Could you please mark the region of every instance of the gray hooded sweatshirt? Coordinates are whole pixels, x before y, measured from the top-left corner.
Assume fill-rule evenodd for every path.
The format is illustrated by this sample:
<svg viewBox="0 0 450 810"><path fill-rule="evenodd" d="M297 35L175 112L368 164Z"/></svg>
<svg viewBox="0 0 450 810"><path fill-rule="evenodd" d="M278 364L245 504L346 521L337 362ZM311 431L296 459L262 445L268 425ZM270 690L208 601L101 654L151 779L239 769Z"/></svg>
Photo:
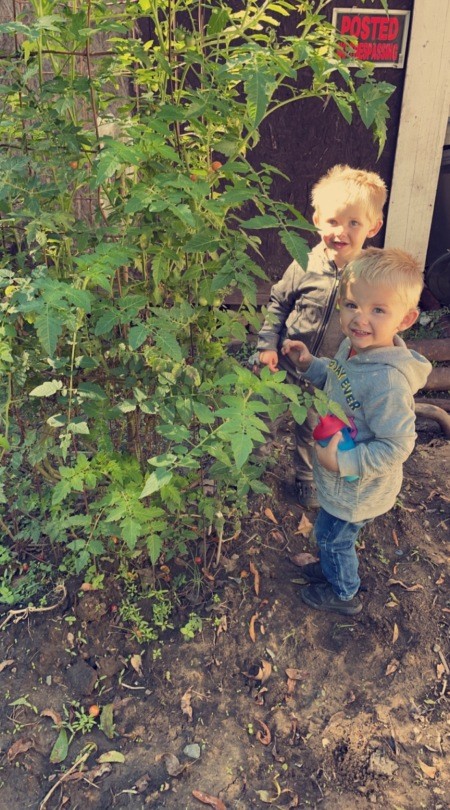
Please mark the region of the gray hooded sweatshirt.
<svg viewBox="0 0 450 810"><path fill-rule="evenodd" d="M373 349L348 357L351 346L348 337L342 342L333 360L315 357L304 376L316 387L324 390L332 400L340 404L348 417L352 417L357 431L354 449L338 452L339 473L330 472L320 465L315 455L313 461L314 479L317 487L319 504L329 513L345 521L354 522L371 519L388 511L393 507L402 484L403 464L413 450L416 438L415 425L414 394L424 386L432 367L425 357L408 349L402 339L395 335L393 347ZM358 480L350 482L343 476L358 476Z"/></svg>

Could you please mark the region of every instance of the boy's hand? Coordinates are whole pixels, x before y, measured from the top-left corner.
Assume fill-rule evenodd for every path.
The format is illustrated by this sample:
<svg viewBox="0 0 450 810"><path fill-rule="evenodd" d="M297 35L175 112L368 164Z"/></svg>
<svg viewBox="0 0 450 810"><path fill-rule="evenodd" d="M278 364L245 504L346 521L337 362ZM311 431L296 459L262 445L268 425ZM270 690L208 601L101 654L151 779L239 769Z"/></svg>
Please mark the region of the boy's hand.
<svg viewBox="0 0 450 810"><path fill-rule="evenodd" d="M339 442L341 441L343 437L340 431L333 436L325 447L316 442L315 447L317 458L321 466L331 472L339 472L339 467L337 459L337 451Z"/></svg>
<svg viewBox="0 0 450 810"><path fill-rule="evenodd" d="M275 372L278 371L278 355L277 351L271 350L266 350L259 353L259 360L260 364L268 366L271 372Z"/></svg>
<svg viewBox="0 0 450 810"><path fill-rule="evenodd" d="M297 340L286 339L284 342L281 350L283 355L288 355L291 360L299 369L303 371L307 370L312 361L313 357L304 343Z"/></svg>

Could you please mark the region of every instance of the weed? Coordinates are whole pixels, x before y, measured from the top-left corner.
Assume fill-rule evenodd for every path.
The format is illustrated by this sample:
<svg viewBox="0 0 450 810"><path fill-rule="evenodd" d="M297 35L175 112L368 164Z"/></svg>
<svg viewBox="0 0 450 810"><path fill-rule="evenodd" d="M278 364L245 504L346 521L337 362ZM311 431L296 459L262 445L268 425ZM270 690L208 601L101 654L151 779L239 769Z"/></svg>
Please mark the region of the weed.
<svg viewBox="0 0 450 810"><path fill-rule="evenodd" d="M201 632L203 627L203 622L202 618L192 611L189 616L189 620L185 625L180 627L180 631L185 639L185 640L189 640L194 638L197 634Z"/></svg>
<svg viewBox="0 0 450 810"><path fill-rule="evenodd" d="M131 625L130 631L133 638L141 642L158 641L160 633L168 629L174 629L170 619L173 609L172 599L167 591L163 590L151 589L145 592L140 592L136 583L131 583L127 588L127 595L119 606L119 614L123 621ZM146 619L143 614L143 607L138 606L138 602L144 603L151 612L151 619Z"/></svg>

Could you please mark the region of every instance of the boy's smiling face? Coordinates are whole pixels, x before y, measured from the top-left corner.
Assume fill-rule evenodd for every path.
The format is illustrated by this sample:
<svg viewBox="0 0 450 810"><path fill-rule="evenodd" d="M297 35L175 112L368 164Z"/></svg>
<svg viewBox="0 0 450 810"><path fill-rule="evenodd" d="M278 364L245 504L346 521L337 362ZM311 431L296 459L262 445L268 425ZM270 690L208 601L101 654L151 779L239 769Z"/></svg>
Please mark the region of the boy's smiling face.
<svg viewBox="0 0 450 810"><path fill-rule="evenodd" d="M350 339L353 349L357 353L377 348L392 347L394 343L394 336L399 332L410 327L418 317L418 310L414 308L408 310L397 291L393 287L386 284L370 284L361 277L347 282L340 298L340 316L342 331Z"/></svg>
<svg viewBox="0 0 450 810"><path fill-rule="evenodd" d="M326 248L326 252L330 261L334 261L340 269L359 254L366 239L375 236L383 224L381 219L374 222L366 210L365 206L361 202L329 201L321 201L320 208L313 216L313 222L319 231Z"/></svg>

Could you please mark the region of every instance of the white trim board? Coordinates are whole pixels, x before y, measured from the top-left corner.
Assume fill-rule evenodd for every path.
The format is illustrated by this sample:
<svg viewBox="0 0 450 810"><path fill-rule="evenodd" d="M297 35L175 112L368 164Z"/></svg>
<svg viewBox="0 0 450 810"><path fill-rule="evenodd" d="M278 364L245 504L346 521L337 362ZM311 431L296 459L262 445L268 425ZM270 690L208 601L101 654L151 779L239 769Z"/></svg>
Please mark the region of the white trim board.
<svg viewBox="0 0 450 810"><path fill-rule="evenodd" d="M398 247L408 250L420 261L425 262L444 142L450 109L450 0L415 0L414 6L398 136L386 227L385 246Z"/></svg>

